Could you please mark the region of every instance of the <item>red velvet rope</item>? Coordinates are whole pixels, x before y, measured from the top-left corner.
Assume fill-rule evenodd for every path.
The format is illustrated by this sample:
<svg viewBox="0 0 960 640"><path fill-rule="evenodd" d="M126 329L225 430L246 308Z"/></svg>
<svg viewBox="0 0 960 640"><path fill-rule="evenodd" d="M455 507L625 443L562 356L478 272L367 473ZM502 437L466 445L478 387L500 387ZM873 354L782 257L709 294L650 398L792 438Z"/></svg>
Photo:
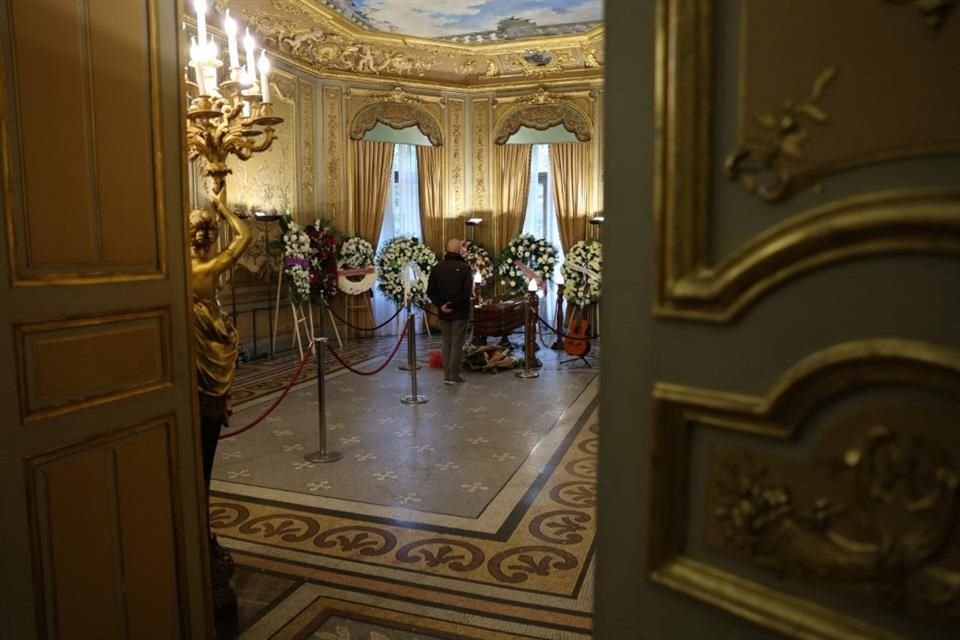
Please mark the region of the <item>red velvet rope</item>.
<svg viewBox="0 0 960 640"><path fill-rule="evenodd" d="M384 327L394 320L400 313L402 309L398 307L397 311L387 320L377 326L370 328L357 327L339 315L330 305L326 305L328 309L337 320L343 323L353 330L369 332L378 330Z"/></svg>
<svg viewBox="0 0 960 640"><path fill-rule="evenodd" d="M219 435L219 439L223 439L236 436L249 430L264 420L281 403L297 380L302 372L312 352L313 345L311 344L305 352L299 365L295 373L289 382L284 388L280 394L268 408L249 424L238 430L227 433L223 433Z"/></svg>
<svg viewBox="0 0 960 640"><path fill-rule="evenodd" d="M400 335L398 340L385 362L374 370L370 371L361 371L354 368L342 359L338 353L328 343L327 346L328 349L340 364L353 373L363 376L372 376L382 371L392 360L396 354L406 335L408 326L405 322L404 328Z"/></svg>

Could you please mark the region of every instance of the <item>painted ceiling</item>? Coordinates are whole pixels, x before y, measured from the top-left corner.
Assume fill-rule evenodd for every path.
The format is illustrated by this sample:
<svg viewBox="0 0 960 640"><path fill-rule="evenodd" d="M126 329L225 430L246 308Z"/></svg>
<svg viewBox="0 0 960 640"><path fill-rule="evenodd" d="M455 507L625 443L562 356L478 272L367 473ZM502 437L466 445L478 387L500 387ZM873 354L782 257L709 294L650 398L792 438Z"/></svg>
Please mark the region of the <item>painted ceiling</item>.
<svg viewBox="0 0 960 640"><path fill-rule="evenodd" d="M447 39L466 42L477 41L512 40L583 32L599 24L603 18L603 0L317 0L366 28L415 37Z"/></svg>

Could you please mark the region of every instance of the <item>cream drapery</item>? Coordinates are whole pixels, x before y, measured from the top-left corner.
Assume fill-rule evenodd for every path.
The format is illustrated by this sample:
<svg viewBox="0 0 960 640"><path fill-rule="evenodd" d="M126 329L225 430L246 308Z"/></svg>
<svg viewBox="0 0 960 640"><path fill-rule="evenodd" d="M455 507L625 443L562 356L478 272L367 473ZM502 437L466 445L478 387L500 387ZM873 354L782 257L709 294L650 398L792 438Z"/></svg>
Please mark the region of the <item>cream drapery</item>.
<svg viewBox="0 0 960 640"><path fill-rule="evenodd" d="M442 180L443 172L443 147L421 145L416 147L419 191L420 214L423 240L437 255L443 257L445 248L444 225L443 190Z"/></svg>
<svg viewBox="0 0 960 640"><path fill-rule="evenodd" d="M560 143L549 145L550 163L557 215L562 247L565 252L578 242L585 239L587 220L590 215L588 189L591 176L590 171L590 143Z"/></svg>
<svg viewBox="0 0 960 640"><path fill-rule="evenodd" d="M495 251L498 253L507 246L512 239L522 231L530 185L530 166L532 146L528 144L503 144L495 145L496 149L499 194L496 225L496 242Z"/></svg>
<svg viewBox="0 0 960 640"><path fill-rule="evenodd" d="M394 156L394 144L361 140L351 141L354 161L354 170L351 179L351 185L356 233L377 247L382 226ZM374 325L369 297L362 296L365 304L351 307L347 317L354 326L369 327Z"/></svg>

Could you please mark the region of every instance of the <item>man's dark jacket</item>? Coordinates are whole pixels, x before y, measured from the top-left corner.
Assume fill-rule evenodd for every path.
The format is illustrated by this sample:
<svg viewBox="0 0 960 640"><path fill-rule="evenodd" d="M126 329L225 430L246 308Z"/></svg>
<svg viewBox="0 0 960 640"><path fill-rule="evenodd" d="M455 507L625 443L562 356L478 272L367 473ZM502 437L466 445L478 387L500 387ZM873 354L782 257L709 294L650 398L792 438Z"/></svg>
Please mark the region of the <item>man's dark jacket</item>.
<svg viewBox="0 0 960 640"><path fill-rule="evenodd" d="M437 307L440 318L444 320L469 320L472 289L472 270L461 255L452 252L448 252L441 263L432 269L429 277L427 294L433 304ZM452 311L447 314L440 309L446 303Z"/></svg>

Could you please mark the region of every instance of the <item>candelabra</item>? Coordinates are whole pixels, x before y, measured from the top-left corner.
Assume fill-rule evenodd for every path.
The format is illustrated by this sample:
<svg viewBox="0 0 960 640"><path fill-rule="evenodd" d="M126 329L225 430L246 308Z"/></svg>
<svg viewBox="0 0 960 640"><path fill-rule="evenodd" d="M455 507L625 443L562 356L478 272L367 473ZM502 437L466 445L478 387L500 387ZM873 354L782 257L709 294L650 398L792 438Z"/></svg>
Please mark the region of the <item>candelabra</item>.
<svg viewBox="0 0 960 640"><path fill-rule="evenodd" d="M226 177L232 171L225 165L230 154L247 161L253 154L269 149L275 138L274 126L284 121L273 113L269 85L270 63L263 50L255 67L255 43L248 29L244 38L246 58L244 66L240 64L236 21L226 12L224 28L228 40L229 56L229 69L226 79L220 81L219 76L223 63L219 58L216 43L206 35L206 0L194 0L197 17L197 37L191 42L189 66L193 68L193 80L187 72L186 83L188 100L186 142L190 160L203 156L206 161L204 175L214 180L214 193L223 193Z"/></svg>

